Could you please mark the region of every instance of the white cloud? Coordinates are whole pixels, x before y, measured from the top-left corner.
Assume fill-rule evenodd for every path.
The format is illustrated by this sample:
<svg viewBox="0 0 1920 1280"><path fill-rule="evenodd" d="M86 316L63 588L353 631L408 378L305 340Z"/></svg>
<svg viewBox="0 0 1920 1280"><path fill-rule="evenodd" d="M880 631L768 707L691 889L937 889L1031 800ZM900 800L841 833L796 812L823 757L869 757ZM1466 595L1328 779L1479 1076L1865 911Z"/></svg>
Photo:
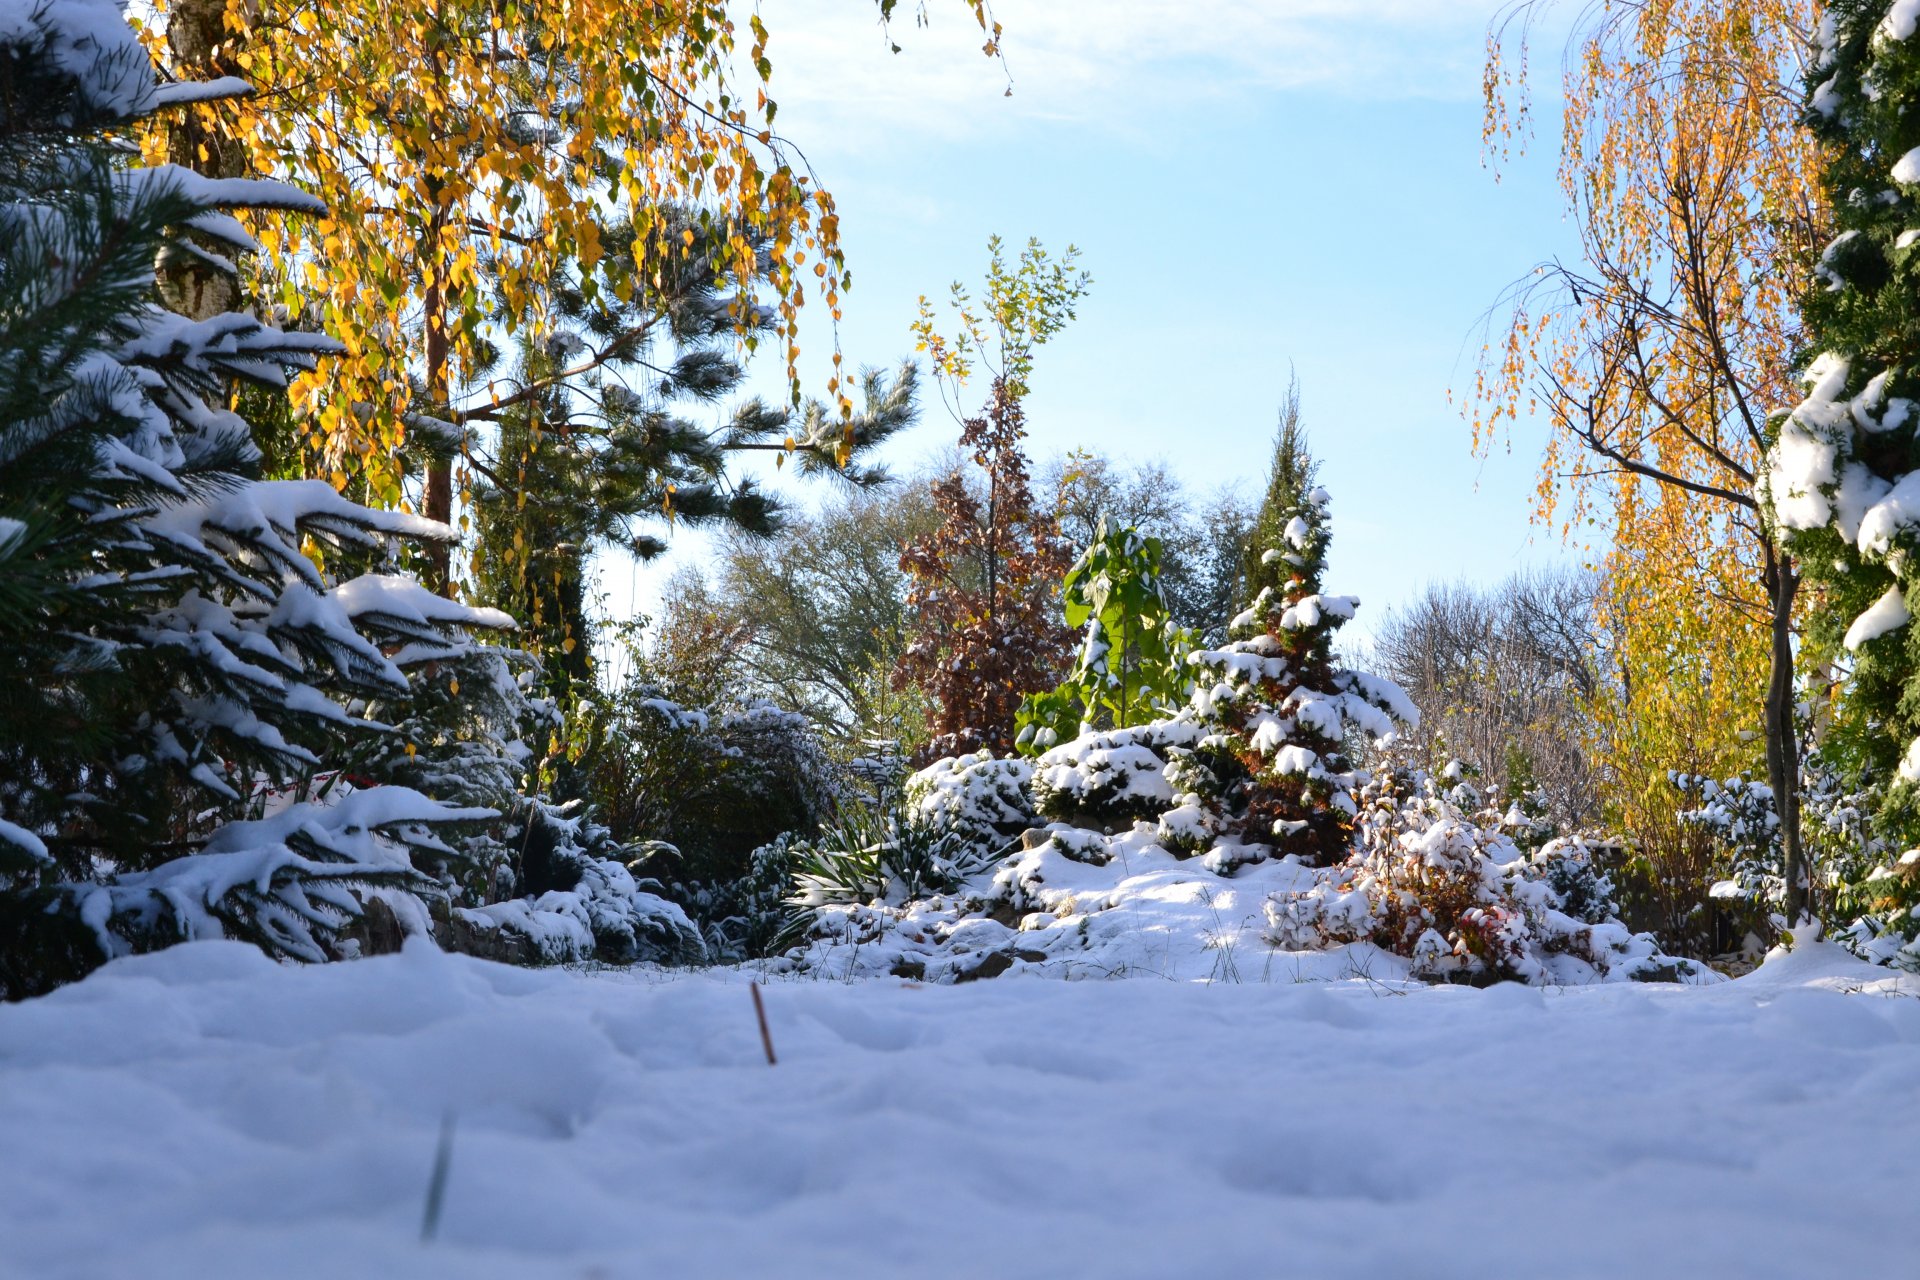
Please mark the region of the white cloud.
<svg viewBox="0 0 1920 1280"><path fill-rule="evenodd" d="M1154 116L1193 105L1225 110L1265 92L1308 91L1357 99L1468 98L1476 95L1489 0L1175 0L997 0L993 11L1004 27L1005 67L981 55L982 34L960 0L927 0L928 27L916 28L911 0L898 6L892 35L904 52L889 54L872 0L764 0L783 122L802 139L823 128L864 138L951 140L1042 119L1127 129L1151 128Z"/></svg>

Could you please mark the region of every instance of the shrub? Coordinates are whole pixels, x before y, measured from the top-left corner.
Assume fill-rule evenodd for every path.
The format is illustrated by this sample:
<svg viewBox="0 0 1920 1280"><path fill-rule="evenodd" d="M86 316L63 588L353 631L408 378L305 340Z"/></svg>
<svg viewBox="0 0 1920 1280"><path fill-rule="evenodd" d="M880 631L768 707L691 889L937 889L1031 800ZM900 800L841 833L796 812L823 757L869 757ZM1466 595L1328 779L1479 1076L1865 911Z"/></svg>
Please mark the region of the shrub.
<svg viewBox="0 0 1920 1280"><path fill-rule="evenodd" d="M1035 761L1031 787L1037 811L1050 820L1109 830L1139 819L1153 819L1178 803L1166 770L1177 753L1188 753L1200 743L1204 731L1189 715L1145 725L1087 734L1050 749Z"/></svg>
<svg viewBox="0 0 1920 1280"><path fill-rule="evenodd" d="M1021 759L997 759L983 749L972 754L939 759L905 780L905 808L912 822L954 836L957 850L975 858L990 858L1006 851L1023 830L1040 825L1031 790L1034 765Z"/></svg>
<svg viewBox="0 0 1920 1280"><path fill-rule="evenodd" d="M597 960L608 963L650 962L690 965L708 958L700 934L681 908L649 890L658 887L635 879L623 860L627 852L604 826L592 820L581 802L556 807L533 799L519 806L500 840L508 855L500 865L504 885L474 905L454 905L448 922L449 946L493 959L538 964Z"/></svg>
<svg viewBox="0 0 1920 1280"><path fill-rule="evenodd" d="M967 877L983 869L990 859L975 852L958 833L918 821L903 809L883 810L851 804L811 839L792 843L793 894L788 901L804 915L822 906L870 903L896 905L935 894L947 894L959 889Z"/></svg>
<svg viewBox="0 0 1920 1280"><path fill-rule="evenodd" d="M1833 925L1836 939L1869 961L1920 971L1920 854L1896 854L1880 829L1899 829L1905 817L1874 786L1847 777L1817 751L1803 756L1800 783L1803 839L1813 880L1810 904ZM1750 951L1771 942L1784 926L1784 856L1772 788L1742 775L1720 780L1674 772L1671 782L1700 803L1679 815L1684 823L1710 832L1727 874L1708 889L1709 897L1748 934ZM1880 827L1868 817L1878 806Z"/></svg>
<svg viewBox="0 0 1920 1280"><path fill-rule="evenodd" d="M1092 542L1065 575L1062 593L1066 626L1084 629L1080 652L1072 671L1055 690L1026 697L1016 717L1016 747L1025 754L1037 754L1064 740L1107 726L1121 730L1171 713L1189 695L1193 683L1183 661L1194 639L1173 620L1161 584L1162 543L1131 528L1110 529L1102 516Z"/></svg>
<svg viewBox="0 0 1920 1280"><path fill-rule="evenodd" d="M710 959L722 963L759 959L774 954L790 939L794 913L787 903L793 887L795 849L802 839L797 833L784 833L752 852L743 876L669 889L700 927Z"/></svg>
<svg viewBox="0 0 1920 1280"><path fill-rule="evenodd" d="M1618 922L1611 900L1611 885L1588 842L1570 838L1551 841L1529 858L1500 827L1505 815L1487 811L1468 816L1454 801L1474 795L1469 787L1451 796L1426 772L1388 766L1363 788L1358 847L1347 861L1319 872L1308 889L1272 895L1265 906L1269 942L1286 949L1316 949L1363 941L1412 960L1415 974L1435 980L1484 982L1508 979L1539 983L1626 977L1704 977L1699 965L1661 955L1651 935L1634 935Z"/></svg>

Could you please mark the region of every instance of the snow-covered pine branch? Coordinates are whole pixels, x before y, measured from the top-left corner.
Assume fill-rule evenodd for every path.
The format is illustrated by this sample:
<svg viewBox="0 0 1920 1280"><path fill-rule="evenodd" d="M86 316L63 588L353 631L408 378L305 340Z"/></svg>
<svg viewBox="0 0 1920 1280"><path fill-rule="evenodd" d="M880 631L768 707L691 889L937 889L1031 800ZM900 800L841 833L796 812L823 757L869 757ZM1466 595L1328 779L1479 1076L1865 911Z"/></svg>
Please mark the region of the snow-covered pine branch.
<svg viewBox="0 0 1920 1280"><path fill-rule="evenodd" d="M277 392L336 344L234 313L189 320L160 306L154 262L196 233L236 256L253 248L237 210L320 211L312 197L280 183L204 178L176 166L138 167L126 132L150 112L196 97L181 86L162 86L119 5L108 0L0 0L0 532L0 928L14 957L0 974L0 995L34 991L118 952L211 933L251 938L274 954L315 960L335 953L338 930L360 910L355 888L434 889L454 849L431 828L493 817L491 806L455 806L403 788L315 788L314 779L398 731L370 714L375 705L410 708L421 672L474 659L473 631L512 627L506 615L435 597L404 576L403 545L451 541L452 530L408 514L360 507L323 482L261 480L251 425L233 406L236 382Z"/></svg>

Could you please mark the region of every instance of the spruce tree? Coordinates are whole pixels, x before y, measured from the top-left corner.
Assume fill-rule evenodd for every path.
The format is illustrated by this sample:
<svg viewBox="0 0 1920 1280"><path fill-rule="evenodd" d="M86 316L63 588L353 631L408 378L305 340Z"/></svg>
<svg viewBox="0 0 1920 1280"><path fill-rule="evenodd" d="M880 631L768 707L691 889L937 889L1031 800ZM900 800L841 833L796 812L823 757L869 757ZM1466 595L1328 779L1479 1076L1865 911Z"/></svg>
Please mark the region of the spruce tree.
<svg viewBox="0 0 1920 1280"><path fill-rule="evenodd" d="M1809 80L1807 124L1831 147L1824 177L1838 232L1821 255L1803 305L1808 337L1805 400L1777 422L1765 485L1771 513L1824 599L1810 641L1821 655L1843 657L1853 671L1836 737L1868 771L1896 782L1883 813L1896 840L1910 847L1920 835L1914 784L1920 783L1920 630L1908 625L1920 586L1920 353L1920 110L1920 12L1911 1L1835 0L1823 18ZM1790 852L1785 874L1785 915L1796 922L1811 911L1812 876Z"/></svg>
<svg viewBox="0 0 1920 1280"><path fill-rule="evenodd" d="M1221 732L1213 753L1225 750L1230 762L1214 774L1238 779L1227 798L1244 838L1323 866L1338 862L1350 853L1358 790L1366 778L1349 756L1350 744L1391 737L1399 724L1418 724L1418 711L1394 683L1344 666L1334 652L1333 635L1356 611L1358 599L1322 593L1330 538L1328 494L1322 488L1305 488L1315 468L1298 439L1284 431L1261 527L1278 526L1276 538L1257 549L1259 592L1232 627L1239 638L1219 649L1195 652L1190 659L1200 677L1193 701L1199 716Z"/></svg>
<svg viewBox="0 0 1920 1280"><path fill-rule="evenodd" d="M356 791L335 768L355 742L395 736L368 708L409 694L410 675L470 652L467 629L509 627L507 616L443 601L395 570L399 542L450 542L452 530L404 513L365 510L320 481L261 481L248 422L228 407L236 384L274 391L332 344L231 312L191 320L159 306L154 263L192 253L223 269L254 246L233 210L321 210L309 196L279 183L207 179L177 166L139 167L130 131L152 112L245 89L236 82L159 85L145 51L114 0L40 0L13 6L0 30L0 605L0 998L34 993L121 953L197 936L246 937L277 956L330 958L370 890L431 890L451 850L433 828L492 816L396 786Z"/></svg>

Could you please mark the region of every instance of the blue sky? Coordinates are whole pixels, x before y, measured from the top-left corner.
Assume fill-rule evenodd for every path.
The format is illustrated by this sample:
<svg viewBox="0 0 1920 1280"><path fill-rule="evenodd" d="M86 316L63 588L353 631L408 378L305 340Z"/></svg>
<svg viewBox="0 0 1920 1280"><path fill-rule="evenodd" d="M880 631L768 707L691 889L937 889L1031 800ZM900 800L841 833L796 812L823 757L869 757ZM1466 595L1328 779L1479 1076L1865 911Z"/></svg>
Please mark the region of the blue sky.
<svg viewBox="0 0 1920 1280"><path fill-rule="evenodd" d="M1469 386L1482 317L1504 287L1540 260L1572 249L1552 175L1555 121L1543 119L1532 153L1495 180L1480 158L1480 64L1491 0L1364 3L1336 0L998 0L1007 66L980 56L980 35L958 0L928 0L929 26L917 29L907 1L890 54L870 6L859 0L763 0L781 124L838 199L854 283L838 338L849 364L890 365L909 353L917 299L981 277L989 234L1079 248L1095 282L1074 323L1040 354L1028 414L1035 458L1082 446L1132 459L1165 458L1195 490L1237 481L1257 493L1290 364L1301 380L1305 423L1336 505L1331 589L1361 596L1363 623L1435 580L1493 580L1521 567L1576 555L1528 519L1541 434L1522 430L1509 452L1478 460L1447 390ZM643 610L672 564L700 556L700 540L682 535L664 566L609 566L602 578L616 613L632 595ZM947 448L956 428L932 397L921 424L891 451L906 466ZM831 340L819 310L802 342L814 386L824 384Z"/></svg>

